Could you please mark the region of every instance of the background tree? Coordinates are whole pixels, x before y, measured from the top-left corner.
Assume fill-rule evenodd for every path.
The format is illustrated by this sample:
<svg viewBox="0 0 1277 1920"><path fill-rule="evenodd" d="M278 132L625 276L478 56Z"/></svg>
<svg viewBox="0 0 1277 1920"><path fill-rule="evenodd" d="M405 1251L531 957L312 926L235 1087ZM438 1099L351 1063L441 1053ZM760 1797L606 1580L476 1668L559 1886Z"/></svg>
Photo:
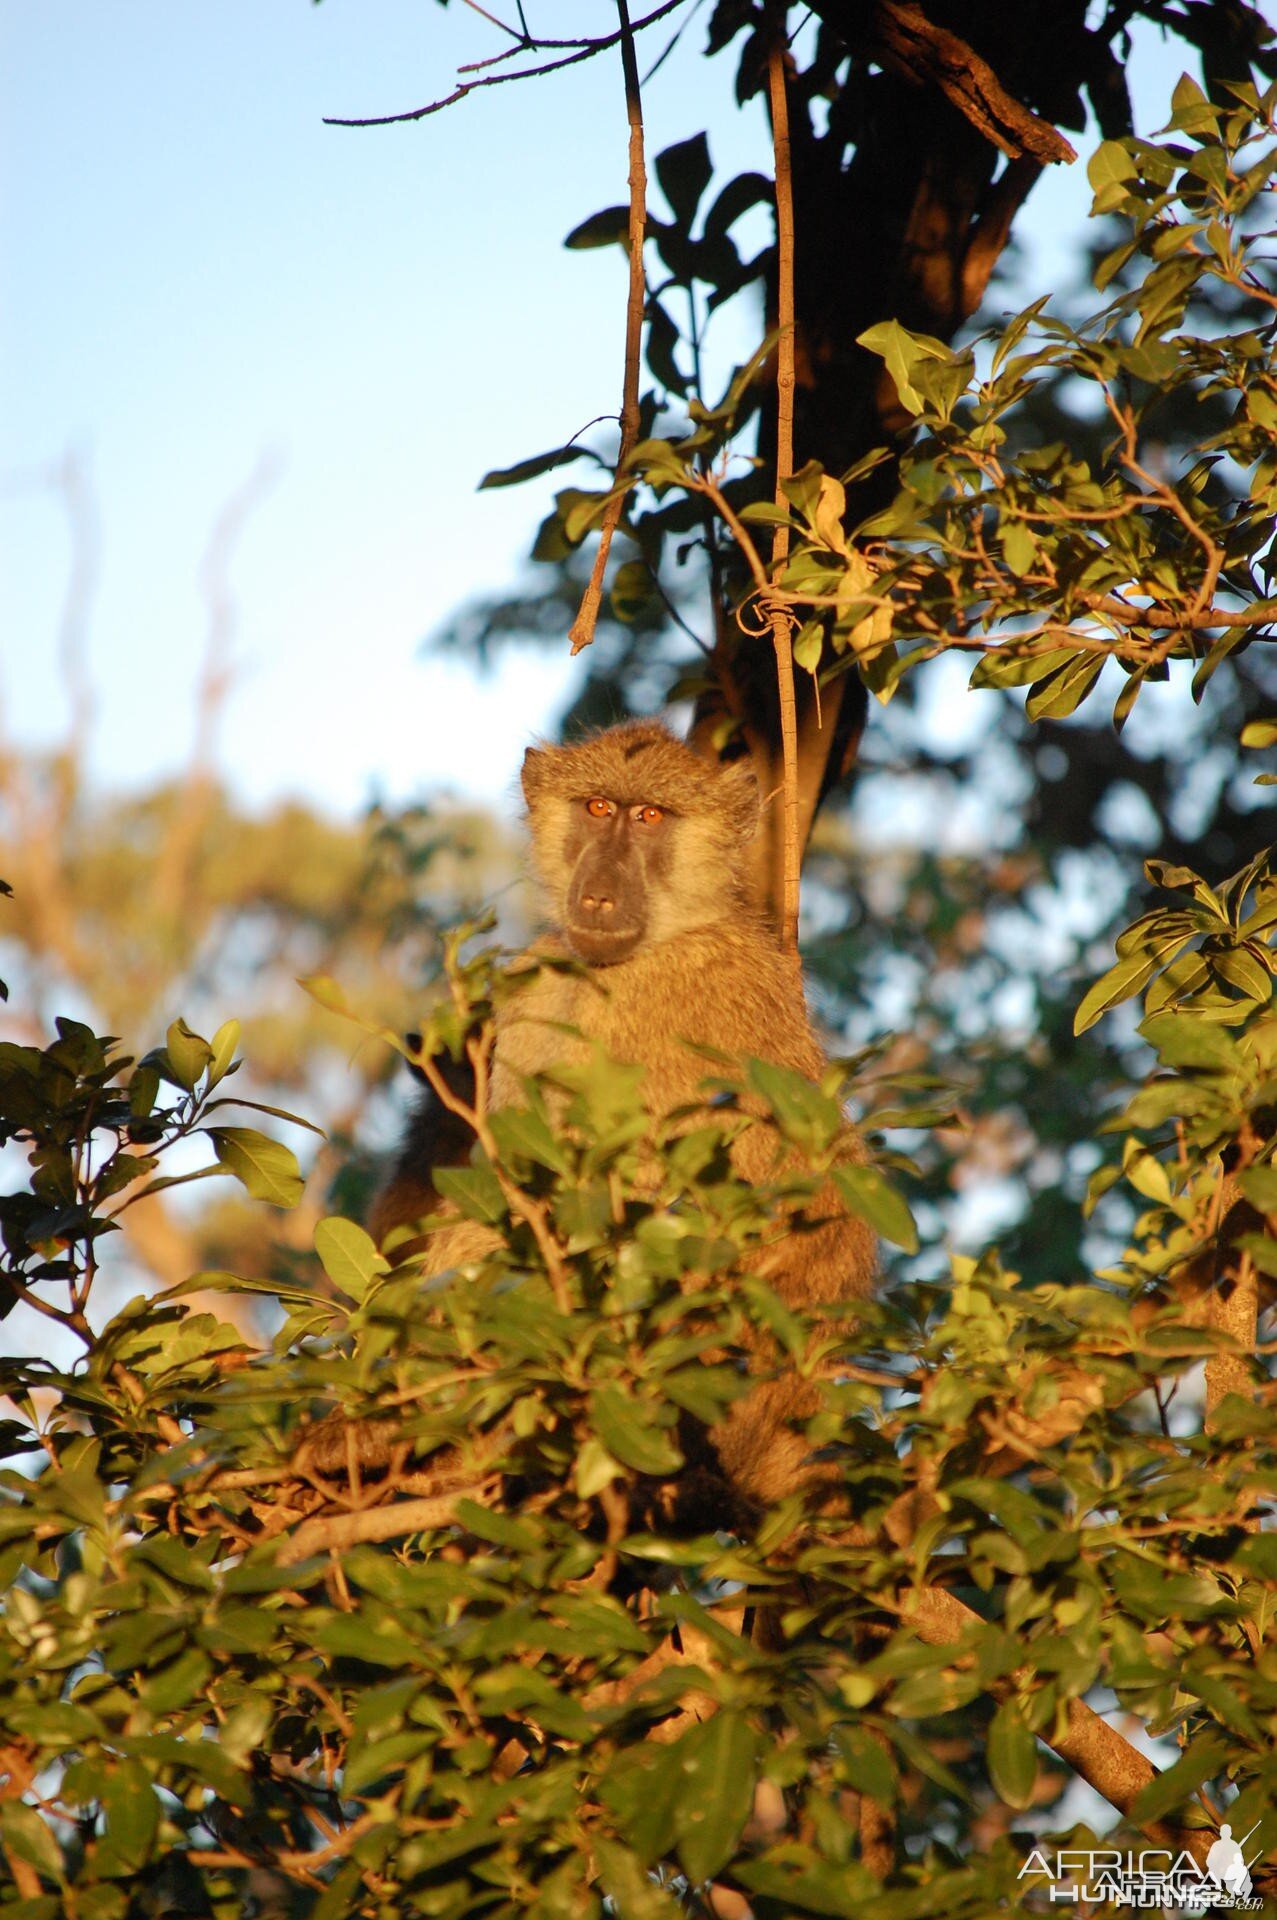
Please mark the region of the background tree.
<svg viewBox="0 0 1277 1920"><path fill-rule="evenodd" d="M237 804L217 775L217 750L223 707L236 673L235 542L271 477L265 465L228 502L211 534L200 577L207 618L193 752L182 776L151 790L104 796L88 778L95 702L90 664L97 535L93 486L82 457L70 453L49 479L67 508L73 551L58 640L70 720L61 747L45 756L9 749L0 756L0 865L13 887L1 938L15 998L5 1026L8 1039L29 1045L68 1009L107 1032L135 1034L158 1043L175 1007L212 1032L233 1001L252 1057L255 1097L324 1110L331 1144L307 1155L310 1188L279 1246L261 1209L225 1197L192 1209L189 1195L157 1196L122 1218L133 1273L172 1286L200 1267L231 1264L264 1278L309 1240L340 1170L347 1204L358 1211L371 1174L352 1152L357 1135L376 1137L375 1094L390 1072L385 1055L367 1050L351 1059L348 1035L295 988L298 974L339 971L389 1023L408 1028L441 959L440 927L503 891L511 937L517 937L527 911L509 877L513 862L510 836L481 811L442 801L344 823L288 801L259 816Z"/></svg>

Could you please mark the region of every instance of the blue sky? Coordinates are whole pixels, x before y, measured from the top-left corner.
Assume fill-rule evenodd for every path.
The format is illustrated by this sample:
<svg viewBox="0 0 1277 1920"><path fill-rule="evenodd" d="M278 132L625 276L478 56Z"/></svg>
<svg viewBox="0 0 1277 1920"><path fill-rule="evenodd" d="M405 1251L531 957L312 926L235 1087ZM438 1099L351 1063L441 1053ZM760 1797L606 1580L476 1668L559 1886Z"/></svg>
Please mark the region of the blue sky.
<svg viewBox="0 0 1277 1920"><path fill-rule="evenodd" d="M277 474L233 554L237 672L224 720L218 762L237 790L255 804L294 791L338 813L442 784L492 797L508 788L527 736L550 721L570 673L543 653L507 654L486 683L458 663L421 659L420 640L473 591L512 582L555 483L478 495L481 472L554 445L618 402L625 284L621 252L563 253L560 240L587 213L624 197L625 129L617 65L607 57L544 81L492 89L418 125L355 132L323 126L323 115L398 111L449 91L457 63L495 52L501 38L470 8L427 0L118 0L0 0L3 173L0 254L6 292L0 332L0 743L50 744L66 724L66 703L53 656L69 556L65 511L44 477L73 447L92 473L101 549L89 631L94 773L103 784L135 784L181 766L189 751L207 616L197 578L216 515L265 457ZM650 151L706 127L719 169L767 163L761 108L732 105L732 57L702 62L703 13L644 96ZM1081 163L1038 186L1025 228L1024 299L1058 283L1090 197ZM1150 37L1136 66L1142 126L1155 125L1182 62ZM533 25L563 35L598 29L598 0L528 6ZM660 25L647 40L647 62L664 44Z"/></svg>

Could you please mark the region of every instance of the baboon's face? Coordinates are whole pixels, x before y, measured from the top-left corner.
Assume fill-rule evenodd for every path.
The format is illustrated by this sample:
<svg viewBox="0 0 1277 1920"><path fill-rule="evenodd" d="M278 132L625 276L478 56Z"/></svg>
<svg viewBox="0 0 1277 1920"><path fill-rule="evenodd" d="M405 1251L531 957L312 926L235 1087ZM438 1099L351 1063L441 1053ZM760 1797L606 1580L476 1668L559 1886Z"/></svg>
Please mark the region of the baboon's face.
<svg viewBox="0 0 1277 1920"><path fill-rule="evenodd" d="M653 803L619 801L601 793L575 802L569 813L564 852L569 871L564 932L576 955L590 965L605 966L628 958L649 935L653 902L667 881L673 854L675 823L671 811Z"/></svg>
<svg viewBox="0 0 1277 1920"><path fill-rule="evenodd" d="M604 967L624 961L640 950L740 916L743 856L758 816L758 787L748 766L704 761L655 722L624 722L568 747L529 748L521 772L535 859L550 916L574 954L591 966Z"/></svg>

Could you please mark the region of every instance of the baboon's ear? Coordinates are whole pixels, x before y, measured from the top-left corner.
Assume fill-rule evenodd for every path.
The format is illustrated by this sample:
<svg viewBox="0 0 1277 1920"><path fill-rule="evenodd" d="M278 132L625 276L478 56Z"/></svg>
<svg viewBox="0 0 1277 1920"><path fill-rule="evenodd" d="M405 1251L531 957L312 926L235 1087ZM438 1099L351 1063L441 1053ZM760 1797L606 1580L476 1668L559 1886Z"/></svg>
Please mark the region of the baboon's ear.
<svg viewBox="0 0 1277 1920"><path fill-rule="evenodd" d="M528 747L525 752L522 763L521 782L525 799L530 805L543 789L548 771L547 763L550 757L548 749Z"/></svg>
<svg viewBox="0 0 1277 1920"><path fill-rule="evenodd" d="M743 842L754 838L760 814L760 793L757 780L748 760L742 759L725 765L720 776L720 785L724 806L734 830Z"/></svg>

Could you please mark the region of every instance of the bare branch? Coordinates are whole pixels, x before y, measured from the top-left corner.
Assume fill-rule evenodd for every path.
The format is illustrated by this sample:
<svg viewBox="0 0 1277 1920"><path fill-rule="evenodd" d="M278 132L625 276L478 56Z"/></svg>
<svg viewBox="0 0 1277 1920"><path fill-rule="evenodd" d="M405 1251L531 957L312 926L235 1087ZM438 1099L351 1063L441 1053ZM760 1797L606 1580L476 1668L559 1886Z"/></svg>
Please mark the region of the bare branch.
<svg viewBox="0 0 1277 1920"><path fill-rule="evenodd" d="M778 292L776 505L785 507L784 484L792 475L795 371L794 216L790 139L786 86L785 9L782 4L776 14L768 60L768 78L774 149ZM792 953L797 953L800 869L798 744L792 641L793 618L786 607L772 602L767 610L776 661L782 749L783 811L781 944ZM775 528L770 579L777 584L784 571L789 549L789 528L786 521Z"/></svg>
<svg viewBox="0 0 1277 1920"><path fill-rule="evenodd" d="M279 478L280 462L276 453L263 454L247 480L230 497L216 519L199 573L208 619L197 697L195 742L181 792L156 860L153 890L159 912L180 921L189 898L192 863L212 796L212 772L217 726L234 677L233 645L238 613L229 585L231 557L248 521Z"/></svg>
<svg viewBox="0 0 1277 1920"><path fill-rule="evenodd" d="M1076 150L1056 129L1009 94L990 65L955 33L931 20L915 0L872 0L868 7L851 0L812 0L812 11L850 43L918 85L934 84L968 121L1010 159L1031 158L1043 164L1076 160Z"/></svg>
<svg viewBox="0 0 1277 1920"><path fill-rule="evenodd" d="M577 49L564 57L541 65L510 72L485 74L482 78L461 84L450 94L420 108L395 114L361 118L325 117L323 124L346 127L370 127L392 125L420 120L457 103L471 93L481 88L529 78L541 77L592 58L608 50L622 40L622 30L588 41L536 41L531 43L532 48L571 47ZM662 4L642 19L632 24L632 32L638 33L684 4L686 0L664 0Z"/></svg>
<svg viewBox="0 0 1277 1920"><path fill-rule="evenodd" d="M646 220L646 178L641 97L633 33L626 0L617 0L629 139L629 203L628 236L629 267L623 387L617 467L618 476L637 439L639 419L639 385L641 334L645 299L643 252ZM595 559L576 619L569 634L571 652L574 656L593 641L611 543L624 506L624 492L616 490L605 508Z"/></svg>

